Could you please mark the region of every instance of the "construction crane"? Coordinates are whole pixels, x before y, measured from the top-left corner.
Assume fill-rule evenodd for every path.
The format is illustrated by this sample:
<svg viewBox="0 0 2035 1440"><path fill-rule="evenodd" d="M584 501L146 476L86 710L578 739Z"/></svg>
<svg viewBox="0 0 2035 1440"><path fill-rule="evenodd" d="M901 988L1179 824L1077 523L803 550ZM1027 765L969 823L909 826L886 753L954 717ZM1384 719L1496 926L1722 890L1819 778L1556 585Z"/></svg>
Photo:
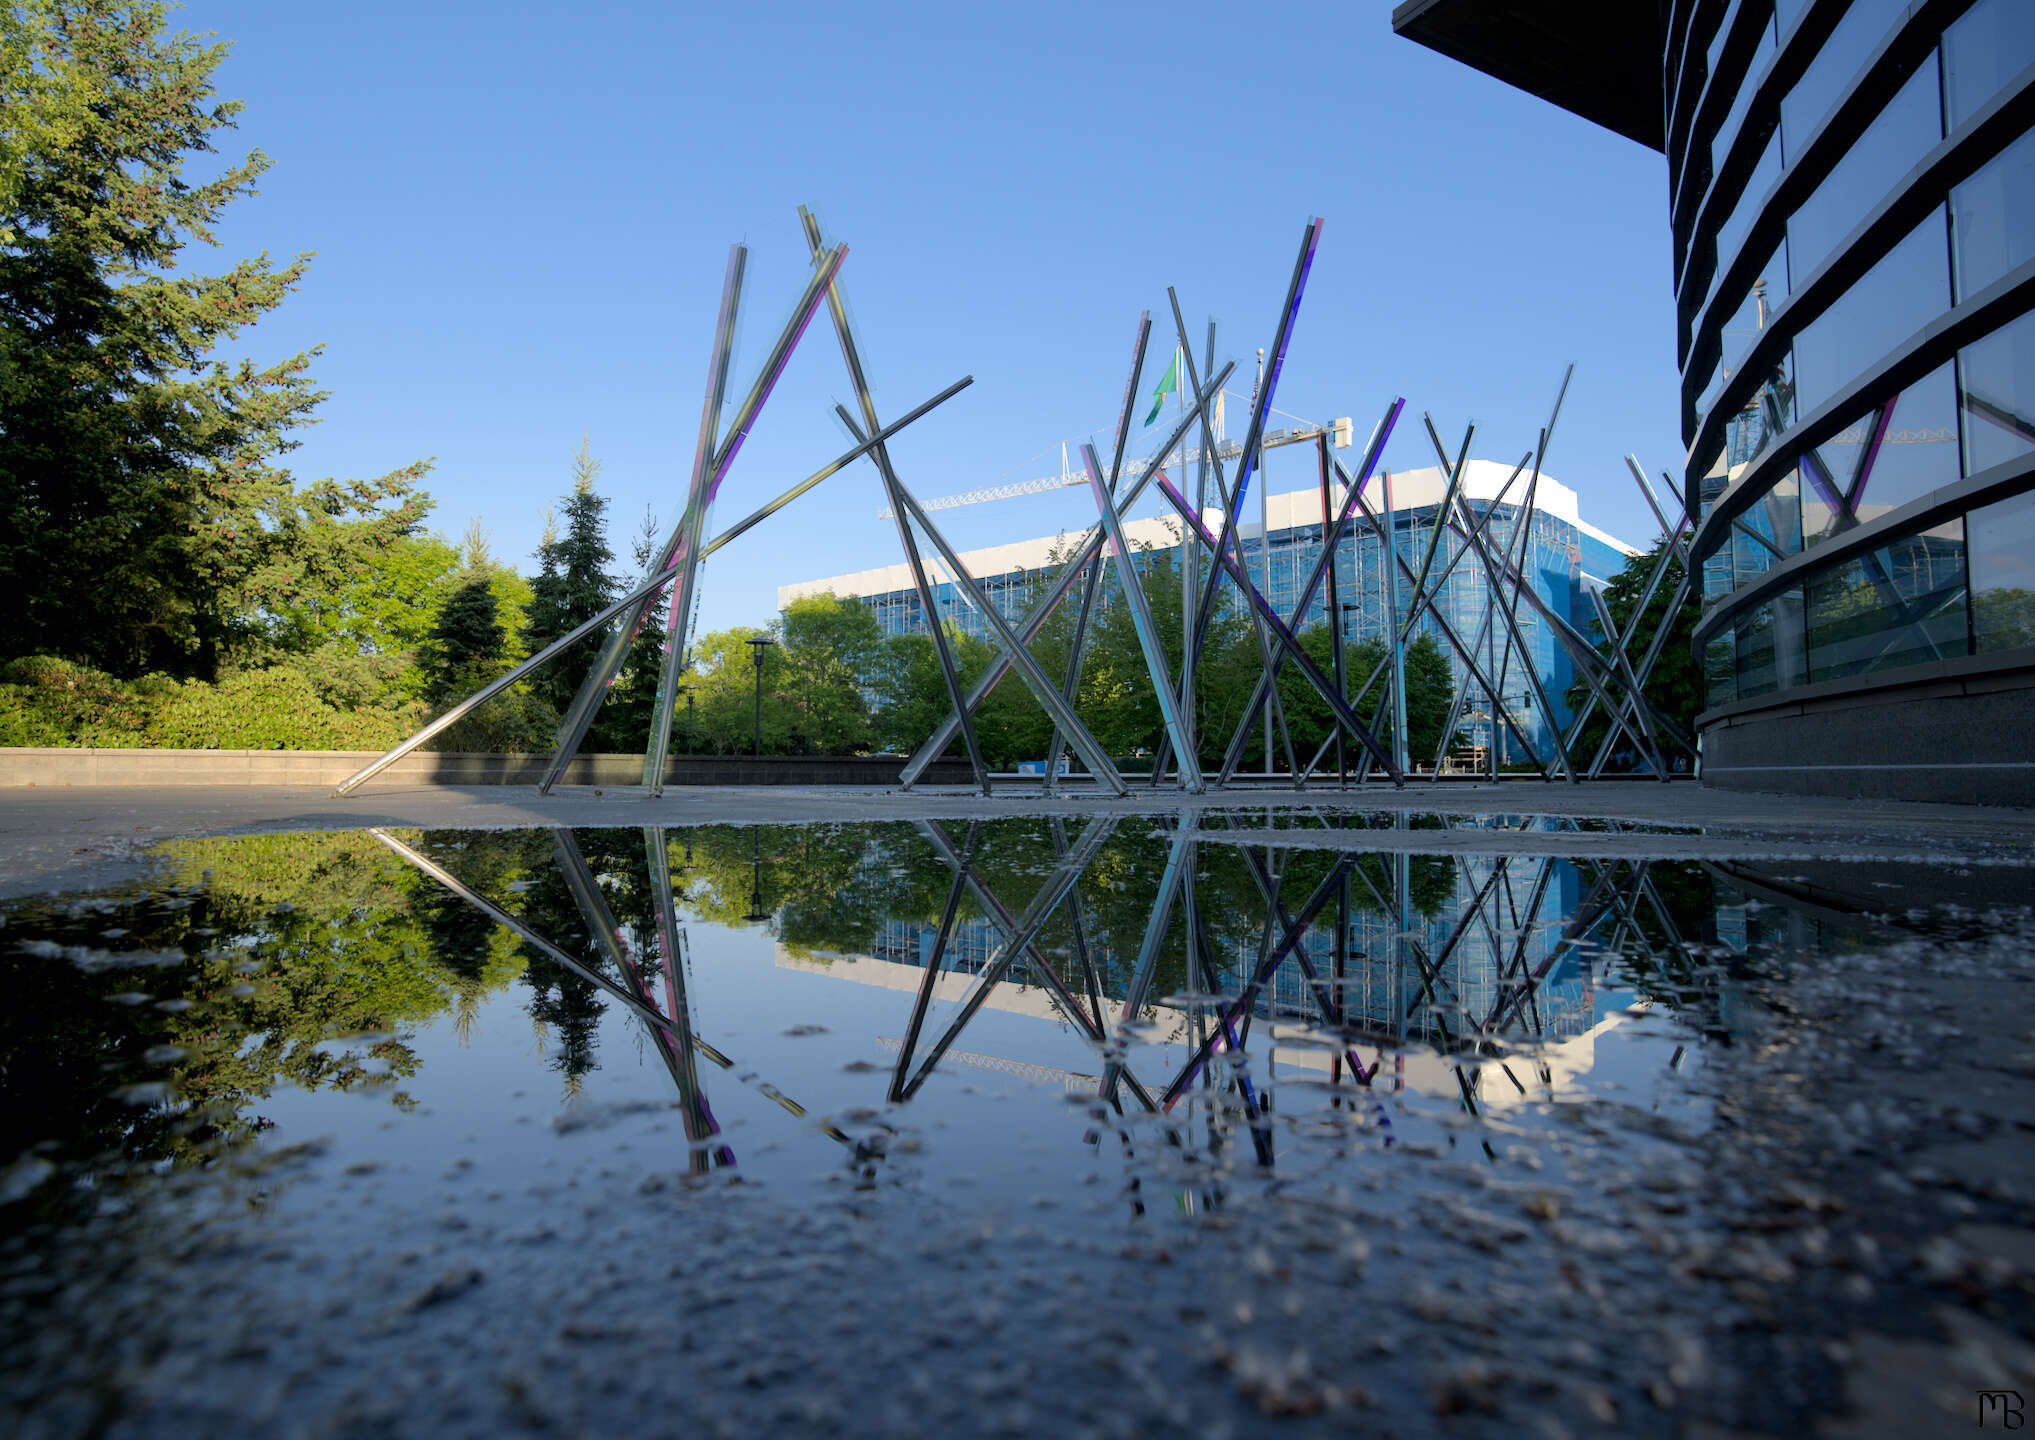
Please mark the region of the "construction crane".
<svg viewBox="0 0 2035 1440"><path fill-rule="evenodd" d="M981 488L921 502L926 511L942 510L1085 486L1087 482L1085 473L1070 468L1065 442L1061 446L1061 472L1057 475ZM1311 442L1326 433L1336 448L1348 448L1352 442L1352 418L1340 417L1321 427L1304 421L1292 428L1266 430L1261 445L1266 449ZM1226 461L1242 456L1241 442L1218 439L1213 455ZM1126 462L1121 476L1128 481L1138 478L1146 469L1145 461ZM1183 464L1188 466L1201 460L1201 449L1186 449ZM893 512L888 507L878 513L878 518L889 519Z"/></svg>

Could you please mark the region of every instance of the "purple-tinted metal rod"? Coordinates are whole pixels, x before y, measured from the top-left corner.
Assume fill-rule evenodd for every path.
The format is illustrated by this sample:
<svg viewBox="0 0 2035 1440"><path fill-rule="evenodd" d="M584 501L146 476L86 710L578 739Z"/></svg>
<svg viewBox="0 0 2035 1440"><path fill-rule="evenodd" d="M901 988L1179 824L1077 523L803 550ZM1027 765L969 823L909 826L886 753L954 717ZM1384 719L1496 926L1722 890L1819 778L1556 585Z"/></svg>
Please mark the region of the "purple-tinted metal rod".
<svg viewBox="0 0 2035 1440"><path fill-rule="evenodd" d="M1245 440L1232 501L1234 516L1239 520L1257 455L1258 445L1283 366L1305 288L1325 225L1325 219L1317 217L1311 220L1280 319L1270 361Z"/></svg>
<svg viewBox="0 0 2035 1440"><path fill-rule="evenodd" d="M1027 645L1039 633L1055 609L1082 578L1086 566L1099 557L1106 540L1100 525L1090 532L1075 555L1063 567L1060 575L1046 595L1036 602L1018 627L1018 638ZM1236 362L1226 362L1186 417L1182 418L1138 476L1128 482L1117 506L1120 514L1128 512L1150 481L1160 473L1159 464L1179 443L1190 426L1203 417L1207 397L1219 393ZM901 770L900 785L908 789L932 760L943 753L961 728L958 709L950 712ZM971 714L1014 665L1009 655L1000 651L969 689L964 706Z"/></svg>
<svg viewBox="0 0 2035 1440"><path fill-rule="evenodd" d="M1379 461L1404 407L1404 397L1397 397L1367 448L1358 476L1350 480L1333 527L1328 529L1314 568L1290 617L1296 626L1304 618L1351 525L1355 509L1362 504L1361 495ZM1280 660L1275 657L1259 680L1235 730L1218 775L1218 786L1226 784L1241 762L1250 729L1262 709L1273 697ZM1395 784L1402 783L1399 769L1389 762L1385 765ZM1211 584L1220 576L1211 570Z"/></svg>
<svg viewBox="0 0 2035 1440"><path fill-rule="evenodd" d="M1184 495L1161 473L1156 484L1201 541L1212 551L1219 567L1238 583L1255 611L1268 626L1270 634L1325 701L1344 728L1367 747L1396 782L1403 778L1383 745L1361 721L1337 689L1304 651L1291 629L1279 617L1232 556L1218 549L1218 539L1207 528Z"/></svg>
<svg viewBox="0 0 2035 1440"><path fill-rule="evenodd" d="M1265 420L1289 344L1306 283L1325 223L1318 217L1310 221L1276 328L1271 365L1255 398L1240 460L1236 485L1225 519L1221 541L1226 548L1232 531L1241 521L1242 510L1263 432ZM1212 571L1203 588L1192 626L1186 630L1186 642L1198 655L1211 617L1221 577Z"/></svg>
<svg viewBox="0 0 2035 1440"><path fill-rule="evenodd" d="M1899 398L1898 394L1889 399L1880 411L1873 434L1861 462L1858 473L1846 497L1847 509L1856 515L1858 505L1863 497Z"/></svg>
<svg viewBox="0 0 2035 1440"><path fill-rule="evenodd" d="M667 544L662 568L679 568L679 593L688 588L697 563L687 537L697 535L699 519L711 503L745 437L847 256L847 246L838 244L822 256L785 332L781 334L759 377L748 393L717 455L705 494L689 497L687 512ZM628 647L657 602L654 597L639 608L631 621L610 635L562 723L553 760L538 788L541 794L548 794L577 752L599 706L619 674ZM676 670L669 662L663 669L670 684L657 711L667 737L675 691ZM683 630L668 635L668 643L683 651Z"/></svg>

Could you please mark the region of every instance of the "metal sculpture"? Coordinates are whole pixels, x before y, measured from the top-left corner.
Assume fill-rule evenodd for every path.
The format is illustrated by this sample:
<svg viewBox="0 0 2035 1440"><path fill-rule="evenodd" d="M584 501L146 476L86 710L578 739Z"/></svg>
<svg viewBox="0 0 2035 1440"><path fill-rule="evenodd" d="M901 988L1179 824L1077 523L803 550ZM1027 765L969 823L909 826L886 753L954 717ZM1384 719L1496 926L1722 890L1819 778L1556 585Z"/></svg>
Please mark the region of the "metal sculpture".
<svg viewBox="0 0 2035 1440"><path fill-rule="evenodd" d="M1061 787L1061 758L1071 750L1095 785L1118 797L1128 792L1125 779L1082 720L1077 703L1087 648L1102 604L1124 603L1163 722L1151 779L1193 793L1232 786L1262 720L1267 776L1277 733L1295 789L1308 789L1333 748L1337 784L1366 784L1375 773L1399 787L1417 767L1408 733L1406 653L1422 633L1441 640L1460 679L1432 766L1438 776L1474 692L1489 711L1489 779L1499 777L1502 732L1545 781L1597 779L1621 743L1663 781L1676 775L1669 754L1695 747L1645 696L1671 624L1642 637L1643 622L1675 561L1684 567L1669 607L1670 621L1690 594L1686 538L1695 525L1678 502L1673 517L1633 458L1626 463L1667 537L1632 616L1621 628L1597 593L1588 593L1594 637L1541 598L1529 577L1540 476L1574 368L1565 373L1546 424L1494 499L1472 507L1466 486L1474 421L1451 450L1429 415L1422 418L1446 485L1423 542L1402 547L1392 473L1379 464L1406 402L1395 398L1375 428L1353 475L1332 453L1326 431L1312 431L1323 520L1320 548L1289 610L1276 610L1246 561L1241 518L1268 444L1266 426L1325 227L1309 220L1277 316L1241 443L1219 442L1214 408L1236 362L1216 366L1214 324L1198 364L1175 290L1167 290L1183 370L1179 421L1142 465L1124 458L1152 331L1149 311L1140 315L1107 466L1093 446L1081 446L1081 471L1098 517L1054 582L1022 618L1005 616L933 521L892 464L888 439L972 383L964 378L887 426L879 421L840 279L848 247L825 244L817 217L799 208L813 271L755 380L722 429L734 329L742 301L747 249L731 247L709 359L703 410L682 513L637 585L619 601L457 705L338 786L344 795L581 640L602 634L598 655L562 719L540 793L562 779L652 607L666 604L667 632L642 773L649 794L660 794L704 559L858 459L874 466L947 691L949 714L903 766L899 782L909 790L958 737L982 795L992 794L992 776L972 719L986 696L1014 671L1054 724L1043 784L1049 794ZM798 343L824 303L859 411L835 407L855 446L706 543L705 517ZM1260 671L1216 765L1201 762L1196 690L1219 605L1231 604L1256 640ZM1180 521L1183 619L1177 655L1162 641L1123 525L1152 486ZM1381 548L1385 657L1352 691L1336 556L1362 526ZM924 551L928 548L998 650L986 672L966 686ZM1296 750L1280 693L1288 666L1329 710L1330 730L1309 758ZM1529 644L1528 617L1568 659L1587 696L1577 714L1565 717ZM1029 650L1058 606L1080 591L1064 673L1050 677ZM1439 602L1458 573L1480 579L1485 608L1466 637ZM1298 635L1325 587L1331 664L1310 657ZM1601 713L1609 730L1587 763L1574 752L1586 726ZM1516 677L1529 702L1521 713L1505 697ZM1220 527L1203 524L1212 479ZM1188 464L1195 468L1193 500L1184 492Z"/></svg>

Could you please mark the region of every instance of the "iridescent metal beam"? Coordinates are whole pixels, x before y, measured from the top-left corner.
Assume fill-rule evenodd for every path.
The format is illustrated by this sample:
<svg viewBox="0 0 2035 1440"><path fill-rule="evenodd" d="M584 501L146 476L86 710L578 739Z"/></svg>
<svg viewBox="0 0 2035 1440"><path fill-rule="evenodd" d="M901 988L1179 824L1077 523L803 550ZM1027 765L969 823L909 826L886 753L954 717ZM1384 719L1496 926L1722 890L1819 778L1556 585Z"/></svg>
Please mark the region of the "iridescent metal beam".
<svg viewBox="0 0 2035 1440"><path fill-rule="evenodd" d="M1051 589L1037 602L1018 628L1019 638L1027 644L1038 634L1059 604L1081 579L1084 568L1099 554L1104 541L1100 526L1089 533L1078 553L1065 566ZM1235 366L1229 361L1197 400L1197 410L1182 420L1118 502L1119 513L1127 513L1146 487L1160 472L1159 463L1177 445L1211 395L1216 394ZM952 711L901 770L900 787L908 790L933 760L943 753L960 727L960 710ZM962 708L970 713L1009 671L1012 661L1001 653L969 690Z"/></svg>
<svg viewBox="0 0 2035 1440"><path fill-rule="evenodd" d="M819 257L807 286L719 447L708 483L692 509L710 505L748 433L847 254L846 246L837 246ZM561 725L556 756L539 786L539 794L548 794L570 762L623 663L628 646L649 610L646 604L631 623L612 631ZM665 546L659 568L667 569L689 557L680 553L690 516L682 516L680 526ZM684 636L667 637L670 642L683 646ZM666 698L667 707L675 700L675 692Z"/></svg>
<svg viewBox="0 0 2035 1440"><path fill-rule="evenodd" d="M886 448L878 444L872 454L887 495L901 547L909 566L950 701L959 711L962 700L960 674L921 555L899 499L905 492L892 466ZM827 303L866 429L872 436L880 427L841 288L836 282L827 289ZM965 748L980 791L985 797L993 793L989 769L968 716L963 712L961 728ZM815 257L821 253L821 230L816 216L806 207L799 208L804 234Z"/></svg>
<svg viewBox="0 0 2035 1440"><path fill-rule="evenodd" d="M1280 649L1280 661L1290 658L1328 706L1340 725L1359 740L1390 773L1396 773L1388 750L1362 722L1329 677L1324 676L1291 629L1280 620L1244 570L1233 558L1217 551L1218 539L1192 511L1184 496L1162 477L1159 483L1163 494L1181 515L1185 524L1216 557L1217 573L1227 573L1236 582ZM1238 734L1248 736L1248 715ZM1240 747L1233 742L1232 755L1240 754Z"/></svg>
<svg viewBox="0 0 2035 1440"><path fill-rule="evenodd" d="M1035 697L1065 733L1094 776L1117 796L1127 795L1127 787L1109 757L1058 691L1008 621L971 576L958 553L936 527L908 489L899 484L892 489L900 518L907 513L938 551L955 584L980 615ZM861 432L843 407L836 405L836 412L853 435L860 439ZM959 695L958 679L952 693Z"/></svg>
<svg viewBox="0 0 2035 1440"><path fill-rule="evenodd" d="M648 576L641 584L607 608L494 680L334 787L334 795L345 795L394 762L419 747L489 699L510 687L574 644L606 626L631 609L640 610L672 580L673 568L667 567ZM872 444L898 432L971 384L973 377L966 377L879 432L875 439L853 447L723 533L701 550L702 561L749 529L868 452Z"/></svg>
<svg viewBox="0 0 2035 1440"><path fill-rule="evenodd" d="M1190 794L1200 794L1206 789L1190 737L1184 728L1179 698L1174 689L1160 637L1131 551L1092 445L1082 445L1082 456L1115 568L1167 732L1177 752L1181 787ZM1178 495L1162 475L1158 481L1170 500ZM1183 496L1177 501L1183 510L1188 508Z"/></svg>
<svg viewBox="0 0 2035 1440"><path fill-rule="evenodd" d="M1333 526L1325 526L1323 550L1292 612L1292 624L1297 625L1308 611L1328 565L1332 564L1355 509L1361 502L1361 492L1386 445L1404 405L1403 397L1394 399L1367 449L1359 477L1347 490ZM1217 783L1225 786L1234 773L1248 743L1250 727L1275 691L1278 671L1287 655L1297 652L1297 642L1273 658L1244 709L1229 744ZM1348 712L1355 727L1351 732L1378 756L1395 783L1403 783L1403 771L1337 693L1331 703L1339 715ZM1269 614L1273 636L1291 632L1280 623L1246 576L1238 579L1255 610ZM1225 571L1219 567L1211 570L1211 584L1220 580ZM1314 669L1301 651L1304 670Z"/></svg>
<svg viewBox="0 0 2035 1440"><path fill-rule="evenodd" d="M644 783L654 795L661 793L665 757L674 712L678 681L686 665L693 594L700 560L697 554L706 511L702 500L711 481L732 348L740 284L740 257L746 256L746 248L738 246L730 267L733 284L725 287L717 325L693 468L679 528L679 577L673 589L666 626L666 646L661 661L644 761Z"/></svg>
<svg viewBox="0 0 2035 1440"><path fill-rule="evenodd" d="M1231 534L1239 524L1253 469L1260 455L1266 416L1286 357L1309 272L1325 223L1318 217L1308 224L1275 330L1270 365L1254 399L1250 421L1243 444L1235 488L1225 512L1224 526L1217 554L1228 548ZM1220 573L1212 570L1202 590L1192 625L1183 631L1198 660L1212 616L1221 579Z"/></svg>
<svg viewBox="0 0 2035 1440"><path fill-rule="evenodd" d="M1223 512L1228 515L1233 505L1212 423L1204 411L1203 438L1197 470L1197 499L1194 513L1198 518L1206 509L1206 483L1212 474ZM1188 731L1198 747L1198 718L1195 713L1197 699L1193 678L1201 650L1190 642L1185 620L1200 589L1198 580L1190 586L1185 580L1189 566L1183 564L1183 654L1181 684L1182 705L1188 717ZM1188 382L1200 396L1200 381L1175 288L1167 289L1181 352L1186 358ZM1248 615L1259 650L1261 670L1273 664L1273 644L1262 622L1254 611ZM1273 712L1290 758L1294 749L1276 688L1271 693ZM1173 749L1169 739L1163 737L1153 764L1154 785L1167 767ZM1228 526L1230 550L1240 570L1248 571L1238 529ZM1199 562L1199 547L1183 545L1183 553L1192 561ZM1209 322L1209 365L1213 365L1214 321Z"/></svg>
<svg viewBox="0 0 2035 1440"><path fill-rule="evenodd" d="M1120 410L1108 486L1112 500L1118 485L1130 418L1134 409L1151 329L1149 310L1140 314L1130 372ZM1087 578L1075 626L1062 693L1070 707L1077 702L1088 629L1102 580L1102 566L1099 560L1087 568ZM1047 752L1043 792L1050 795L1057 791L1059 765L1065 741L1056 723Z"/></svg>

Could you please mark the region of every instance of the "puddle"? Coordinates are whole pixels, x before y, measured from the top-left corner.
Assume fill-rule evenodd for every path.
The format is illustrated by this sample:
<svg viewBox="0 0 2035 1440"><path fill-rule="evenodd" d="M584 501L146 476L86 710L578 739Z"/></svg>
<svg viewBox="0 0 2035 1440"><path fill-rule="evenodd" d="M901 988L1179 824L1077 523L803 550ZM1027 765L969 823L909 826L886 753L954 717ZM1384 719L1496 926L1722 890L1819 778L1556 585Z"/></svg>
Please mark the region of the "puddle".
<svg viewBox="0 0 2035 1440"><path fill-rule="evenodd" d="M1227 817L1215 828L1143 820L580 831L335 833L174 842L156 886L11 906L3 930L12 994L0 1153L35 1157L9 1183L41 1174L32 1209L63 1214L160 1170L316 1144L315 1172L278 1189L277 1204L330 1185L382 1195L440 1185L447 1165L511 1189L590 1163L807 1187L903 1183L982 1187L1015 1203L1047 1203L1076 1186L1125 1183L1124 1147L1094 1127L1150 1131L1186 1155L1278 1153L1301 1135L1404 1145L1459 1123L1532 1128L1563 1103L1612 1098L1682 1127L1706 1123L1687 1079L1741 1029L1746 980L1776 955L1811 953L1833 920L1772 899L1801 875L1754 881L1702 863L1253 849Z"/></svg>
<svg viewBox="0 0 2035 1440"><path fill-rule="evenodd" d="M0 1020L0 1216L12 1296L90 1309L65 1236L101 1238L144 1214L155 1262L182 1273L160 1237L226 1224L236 1254L286 1242L290 1259L256 1286L275 1304L352 1304L327 1288L400 1286L404 1316L453 1305L502 1254L548 1246L668 1244L761 1202L890 1228L892 1242L959 1254L969 1235L1048 1233L1065 1223L1117 1263L1295 1207L1342 1284L1423 1205L1430 1230L1476 1250L1549 1228L1586 1252L1594 1221L1639 1192L1670 1250L1702 1224L1700 1146L1718 1123L1718 1072L1773 1031L1764 989L1846 953L1975 923L1943 898L1959 881L1917 866L1751 865L1537 854L1424 854L1305 842L1309 829L1421 828L1419 823L1207 816L636 830L333 833L169 842L151 885L11 904L0 916L11 1003ZM1963 878L2011 900L2026 871ZM1547 1254L1535 1283L1560 1285L1560 1255Z"/></svg>

